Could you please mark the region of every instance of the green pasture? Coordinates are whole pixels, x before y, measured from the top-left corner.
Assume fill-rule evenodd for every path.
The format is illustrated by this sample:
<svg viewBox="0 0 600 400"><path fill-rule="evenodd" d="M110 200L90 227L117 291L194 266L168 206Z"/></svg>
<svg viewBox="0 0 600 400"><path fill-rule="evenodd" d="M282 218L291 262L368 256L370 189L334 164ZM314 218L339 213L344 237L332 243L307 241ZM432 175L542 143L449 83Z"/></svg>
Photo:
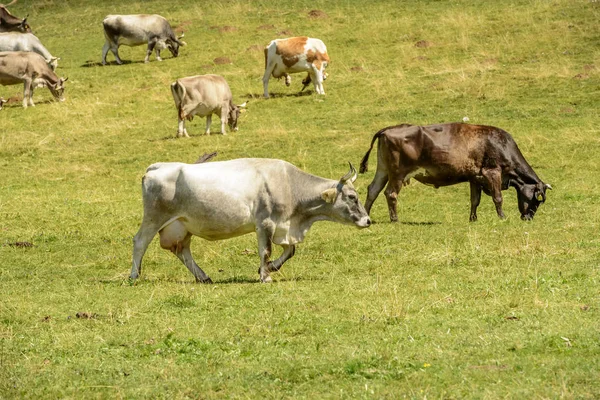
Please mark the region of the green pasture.
<svg viewBox="0 0 600 400"><path fill-rule="evenodd" d="M0 96L13 99L0 113L0 399L233 398L600 399L600 2L594 0L402 1L313 0L197 1L19 0L9 11L28 19L36 34L54 55L61 57L57 72L67 80L64 103L56 103L46 88L35 90L35 108L21 108L22 86L0 86ZM145 256L141 279L130 285L132 239L142 219L141 180L147 166L158 161L194 162L203 153L218 151L217 160L250 157L282 158L315 175L337 179L347 172L349 160L357 167L377 130L403 122L418 124L461 121L465 116L473 123L498 126L510 132L541 179L554 187L532 222L520 221L514 189L504 192L506 220L498 220L491 198L483 196L476 223L469 223L469 190L466 184L436 190L413 181L399 195L399 223L390 224L383 194L375 203L371 216L376 223L366 230L325 222L315 224L295 254L270 284L259 284L256 239L253 234L221 242L193 241L192 252L215 284L199 286L178 259L153 242ZM189 139L176 139L177 117L169 86L176 78L205 73L218 73L228 80L237 103L249 101L238 132L205 136L203 118L188 123ZM119 49L124 65L99 66L104 41L101 22L106 14L158 13L168 18L188 42L176 59L164 50L162 62L143 63L145 47ZM298 96L303 75L294 75L291 88L272 78L270 100L262 99L263 47L274 38L304 35L325 41L331 60L323 97L308 90ZM372 155L370 171L354 182L363 202L374 174L377 156Z"/></svg>

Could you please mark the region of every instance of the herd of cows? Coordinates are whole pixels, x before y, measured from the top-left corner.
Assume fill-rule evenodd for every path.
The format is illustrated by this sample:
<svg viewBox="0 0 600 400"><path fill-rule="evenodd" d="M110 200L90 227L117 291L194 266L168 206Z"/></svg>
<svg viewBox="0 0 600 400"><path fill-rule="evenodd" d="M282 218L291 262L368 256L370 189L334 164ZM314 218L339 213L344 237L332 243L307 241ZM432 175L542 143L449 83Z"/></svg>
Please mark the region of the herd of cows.
<svg viewBox="0 0 600 400"><path fill-rule="evenodd" d="M208 240L221 240L253 232L257 234L260 263L259 274L261 282L271 282L270 272L278 271L295 253L295 246L302 241L314 222L327 220L364 228L371 226L370 209L384 186L391 222L397 221L397 197L402 187L412 179L437 188L469 181L471 204L470 221L476 221L482 191L492 197L498 216L504 219L502 191L512 187L516 189L521 219L531 220L552 186L542 182L523 156L510 134L496 127L457 123L423 126L405 124L384 128L375 134L360 164L360 173L367 171L369 154L377 140L378 144L377 172L369 187L364 208L353 185L358 173L351 163L349 172L337 181L311 175L282 160L270 159L238 159L219 162L185 163L155 163L147 169L142 181L144 213L142 223L133 241L133 259L130 279L135 280L140 276L143 255L153 238L159 233L161 247L173 252L194 276L197 282L212 283L210 279L194 260L190 250L191 236L198 236ZM0 85L24 84L23 108L33 104L32 96L34 87L47 86L57 99L63 100L64 80L55 74L57 61L31 32L26 20L12 16L4 6L0 7ZM177 79L170 87L178 113L178 136L188 136L184 123L196 115L207 118L205 134L210 134L211 116L215 114L221 117L221 133L225 135L225 124L235 131L242 106L233 104L230 87L222 76L215 75L200 75ZM291 73L306 72L302 90L312 82L316 94L324 94L323 83L327 76L325 69L329 62L326 46L321 40L306 37L272 40L265 49L264 97L269 98L268 84L271 77L284 78L289 87ZM102 64L106 64L109 49L119 64L123 64L117 52L120 45L134 46L147 44L146 63L154 50L160 62L160 50L168 49L174 57L178 57L180 47L187 45L173 31L168 21L159 15L108 15L103 22L106 41L102 53ZM278 259L271 260L272 244L280 245L284 251ZM5 100L0 97L0 110Z"/></svg>

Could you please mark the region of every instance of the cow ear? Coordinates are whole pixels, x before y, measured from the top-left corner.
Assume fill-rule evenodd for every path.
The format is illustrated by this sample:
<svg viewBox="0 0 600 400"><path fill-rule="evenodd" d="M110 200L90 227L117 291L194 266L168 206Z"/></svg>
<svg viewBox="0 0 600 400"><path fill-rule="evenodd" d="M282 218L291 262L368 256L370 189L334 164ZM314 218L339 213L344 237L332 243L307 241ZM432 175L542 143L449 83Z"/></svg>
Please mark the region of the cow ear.
<svg viewBox="0 0 600 400"><path fill-rule="evenodd" d="M337 196L337 189L335 188L331 188L326 190L321 193L321 198L325 201L330 204L334 203L335 199Z"/></svg>

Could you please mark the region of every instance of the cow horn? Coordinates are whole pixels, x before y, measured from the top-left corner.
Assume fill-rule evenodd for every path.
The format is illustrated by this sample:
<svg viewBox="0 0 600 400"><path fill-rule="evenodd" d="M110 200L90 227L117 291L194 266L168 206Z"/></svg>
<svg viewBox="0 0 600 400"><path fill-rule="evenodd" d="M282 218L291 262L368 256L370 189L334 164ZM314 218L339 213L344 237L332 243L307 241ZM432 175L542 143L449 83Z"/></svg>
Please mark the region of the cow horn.
<svg viewBox="0 0 600 400"><path fill-rule="evenodd" d="M349 172L340 179L340 182L342 185L349 181L352 183L356 180L357 176L357 172L351 162L349 162L350 169Z"/></svg>
<svg viewBox="0 0 600 400"><path fill-rule="evenodd" d="M247 105L247 101L237 106L239 108L245 108Z"/></svg>
<svg viewBox="0 0 600 400"><path fill-rule="evenodd" d="M10 3L5 5L5 7L11 6L12 4L16 3L17 0L14 0Z"/></svg>
<svg viewBox="0 0 600 400"><path fill-rule="evenodd" d="M547 189L552 190L553 189L551 185L549 184L545 184L546 188Z"/></svg>

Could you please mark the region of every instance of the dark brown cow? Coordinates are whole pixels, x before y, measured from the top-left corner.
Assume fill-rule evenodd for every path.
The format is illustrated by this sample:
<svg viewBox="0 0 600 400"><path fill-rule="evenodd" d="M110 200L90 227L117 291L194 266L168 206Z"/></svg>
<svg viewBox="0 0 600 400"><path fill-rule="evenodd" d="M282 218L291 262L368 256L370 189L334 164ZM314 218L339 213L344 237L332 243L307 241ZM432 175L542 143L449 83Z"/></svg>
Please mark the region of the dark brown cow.
<svg viewBox="0 0 600 400"><path fill-rule="evenodd" d="M27 17L23 18L23 19L16 17L9 12L6 7L14 4L17 0L13 0L12 2L6 5L0 4L0 32L11 32L13 31L25 33L30 33L32 32L30 27L27 23Z"/></svg>
<svg viewBox="0 0 600 400"><path fill-rule="evenodd" d="M505 218L502 208L503 199L501 191L513 186L517 192L519 209L523 220L532 220L537 209L546 199L546 190L552 187L542 182L525 159L510 134L503 130L495 127L457 123L448 123L439 125L419 126L404 124L385 128L375 134L372 140L370 148L361 161L360 172L365 173L368 167L368 159L375 141L379 139L378 148L378 162L376 174L368 189L365 210L369 213L374 201L387 183L385 194L388 204L390 219L393 223L397 221L397 197L403 184L408 184L410 178L414 177L418 181L436 188L464 182L470 182L471 211L470 221L477 221L476 211L480 201L482 190L493 199L499 218Z"/></svg>

